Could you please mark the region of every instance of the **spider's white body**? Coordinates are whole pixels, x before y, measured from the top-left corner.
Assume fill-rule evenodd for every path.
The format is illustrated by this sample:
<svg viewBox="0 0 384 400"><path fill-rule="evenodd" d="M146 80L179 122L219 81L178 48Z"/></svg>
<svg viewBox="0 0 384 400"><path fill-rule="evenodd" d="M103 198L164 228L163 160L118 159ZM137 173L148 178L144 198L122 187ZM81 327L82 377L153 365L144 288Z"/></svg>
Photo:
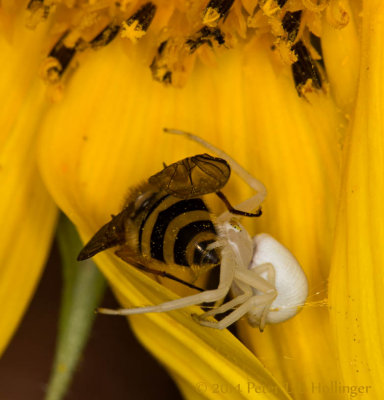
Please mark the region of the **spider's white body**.
<svg viewBox="0 0 384 400"><path fill-rule="evenodd" d="M308 286L306 277L300 265L289 250L271 236L265 233L257 235L252 239L244 228L238 223L232 220L223 223L220 228L222 239L226 243L223 247L222 257L234 264L231 288L234 299L195 318L202 325L220 329L224 329L247 313L249 323L253 326L258 326L262 331L266 323L277 323L282 322L296 315L300 308L305 302L308 292ZM207 320L207 317L226 312L234 308L236 309L219 322Z"/></svg>
<svg viewBox="0 0 384 400"><path fill-rule="evenodd" d="M199 316L194 315L194 319L201 325L219 329L224 329L242 317L247 314L250 324L263 330L266 323L276 323L284 321L294 316L305 302L308 291L308 284L304 273L294 256L282 245L269 235L264 233L256 236L252 239L245 228L239 222L240 218L227 211L217 218L216 227L218 231L217 241L209 245L207 249L217 247L221 249L220 279L217 289L207 290L201 293L152 306L118 310L98 309L102 313L118 315L128 315L155 312L164 312L204 303L209 303L223 300L231 289L235 297L231 300ZM219 149L194 135L179 131L173 130L169 133L181 134L192 140L199 142L227 161L235 172L250 186L257 192L254 196L238 205L237 209L246 212L251 212L259 207L266 195L266 190L263 184L254 178L230 157ZM211 316L233 310L220 321L210 320Z"/></svg>
<svg viewBox="0 0 384 400"><path fill-rule="evenodd" d="M308 293L308 285L306 277L301 267L296 259L289 250L276 240L266 233L262 233L253 238L255 252L249 269L253 271L257 272L258 266L269 263L273 266L275 274L275 288L277 295L270 307L270 310L266 317L266 323L279 323L291 318L297 313L299 308L305 303ZM257 290L253 289L255 294L259 294ZM260 275L264 277L265 273Z"/></svg>

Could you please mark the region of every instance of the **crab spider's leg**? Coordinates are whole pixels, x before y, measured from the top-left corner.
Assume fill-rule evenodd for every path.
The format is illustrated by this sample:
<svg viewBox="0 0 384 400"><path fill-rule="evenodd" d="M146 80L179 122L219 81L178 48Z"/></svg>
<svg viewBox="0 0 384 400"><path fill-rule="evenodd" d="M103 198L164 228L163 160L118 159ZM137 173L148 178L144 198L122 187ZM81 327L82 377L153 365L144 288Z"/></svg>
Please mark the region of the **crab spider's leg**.
<svg viewBox="0 0 384 400"><path fill-rule="evenodd" d="M259 270L257 274L255 273L255 269L249 270L235 270L235 279L245 283L258 290L268 295L270 300L266 302L260 318L260 322L259 325L260 331L263 331L265 324L266 318L269 311L271 305L278 294L276 290L274 282L275 278L275 272L272 264L268 263L259 265L255 268ZM260 276L259 277L259 272L263 272L266 271L269 276L273 281L266 280ZM258 293L255 297L259 297Z"/></svg>
<svg viewBox="0 0 384 400"><path fill-rule="evenodd" d="M259 306L264 306L265 304L270 302L271 294L267 294L265 295L261 295L253 296L231 313L220 321L219 322L202 320L199 318L197 318L197 322L202 325L205 326L218 329L224 329L232 324L237 321L252 309Z"/></svg>
<svg viewBox="0 0 384 400"><path fill-rule="evenodd" d="M226 160L230 165L233 171L249 185L253 189L257 192L257 194L237 205L235 208L241 211L250 212L258 208L265 198L267 193L266 189L262 182L261 182L255 178L250 174L230 156L215 146L196 135L186 132L180 130L163 128L165 132L175 134L182 135L191 140L199 143L208 149L215 153L220 157ZM223 214L229 214L229 212L224 212Z"/></svg>
<svg viewBox="0 0 384 400"><path fill-rule="evenodd" d="M249 286L245 285L244 284L244 289L242 286L241 290L245 291L244 292L233 299L227 302L222 305L204 313L195 317L195 319L201 320L205 319L210 316L214 316L214 315L223 313L239 305L240 304L245 303L251 296L252 298L252 292Z"/></svg>
<svg viewBox="0 0 384 400"><path fill-rule="evenodd" d="M210 317L219 314L223 313L233 308L249 299L253 294L252 290L250 286L240 281L235 281L236 286L238 290L241 294L235 297L231 300L223 304L216 307L209 311L205 312L205 313L193 318L205 319L206 317Z"/></svg>
<svg viewBox="0 0 384 400"><path fill-rule="evenodd" d="M266 279L269 283L275 287L275 282L276 274L275 269L271 263L265 263L256 266L251 269L252 272L256 273L256 275L261 276L261 274L265 272L267 273L267 277Z"/></svg>
<svg viewBox="0 0 384 400"><path fill-rule="evenodd" d="M261 316L259 325L261 332L265 325L266 317L270 307L276 296L276 292L274 286L272 286L275 278L273 264L266 263L259 266L250 271L248 269L244 275L242 270L235 270L235 280L236 284L243 293L239 295L232 300L215 309L209 311L199 316L193 316L199 323L205 321L206 317L222 313L239 304L246 304L250 298L255 297L259 298L261 297L265 299L265 304L263 304L264 309ZM259 295L259 294L252 296L251 288L254 288L265 293L264 295ZM261 273L267 272L268 276L268 281L258 275ZM258 269L257 274L255 274L255 269ZM228 320L224 325L232 320ZM203 326L209 326L204 323Z"/></svg>
<svg viewBox="0 0 384 400"><path fill-rule="evenodd" d="M239 280L240 281L266 294L272 293L276 293L276 288L272 283L261 277L252 270L236 269L235 272L235 281ZM263 267L268 268L273 267L271 264L267 263L262 265Z"/></svg>
<svg viewBox="0 0 384 400"><path fill-rule="evenodd" d="M182 308L193 305L196 305L207 302L214 302L225 297L230 288L234 278L235 255L230 247L226 246L222 252L222 259L220 271L220 275L218 288L213 290L208 290L201 293L174 300L157 305L145 307L141 307L129 309L115 309L99 308L98 312L105 314L116 315L129 315L153 312L164 312Z"/></svg>
<svg viewBox="0 0 384 400"><path fill-rule="evenodd" d="M219 238L217 240L209 244L206 248L207 252L208 251L218 248L223 247L225 244L225 242Z"/></svg>
<svg viewBox="0 0 384 400"><path fill-rule="evenodd" d="M267 279L266 279L275 289L275 281L276 273L274 268L272 264L270 263L265 263L252 268L251 271L253 272L257 272L258 277L259 276L264 272L268 273L267 274ZM261 316L259 324L258 324L260 331L263 331L265 326L267 315L272 304L276 296L274 296L269 303L266 304Z"/></svg>

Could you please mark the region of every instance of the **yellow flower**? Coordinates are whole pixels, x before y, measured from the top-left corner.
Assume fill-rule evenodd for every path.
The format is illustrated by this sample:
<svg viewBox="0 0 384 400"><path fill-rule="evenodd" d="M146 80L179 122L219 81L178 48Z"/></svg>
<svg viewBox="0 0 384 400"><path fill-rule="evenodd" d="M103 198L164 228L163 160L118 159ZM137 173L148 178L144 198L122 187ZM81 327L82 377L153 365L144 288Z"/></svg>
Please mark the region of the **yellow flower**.
<svg viewBox="0 0 384 400"><path fill-rule="evenodd" d="M228 332L199 327L190 317L193 308L162 314L137 315L130 319L133 329L146 347L165 365L186 398L322 398L340 398L344 395L378 398L384 370L380 342L383 281L380 274L384 259L383 192L384 143L381 102L384 70L382 48L384 8L379 0L360 3L343 1L288 0L185 2L157 2L154 8L142 3L82 1L45 2L35 0L29 1L29 20L21 10L24 2L4 2L0 21L3 33L0 48L4 63L0 88L3 97L0 177L3 190L0 204L2 226L0 278L0 347L4 348L22 315L38 279L53 233L57 207L67 213L85 240L121 208L128 188L161 169L163 165L203 151L200 147L180 138L161 134L163 127L178 128L199 134L233 156L268 187L268 196L260 220L245 221L251 233L268 232L288 247L302 264L310 284L309 302L295 319L268 328L262 334L240 320L239 335L250 351ZM94 258L125 307L159 303L176 296L171 291L106 252ZM225 189L233 205L252 194L234 177ZM314 59L323 56L324 70L316 68ZM321 37L322 54L312 38ZM146 20L139 13L142 7L146 7Z"/></svg>

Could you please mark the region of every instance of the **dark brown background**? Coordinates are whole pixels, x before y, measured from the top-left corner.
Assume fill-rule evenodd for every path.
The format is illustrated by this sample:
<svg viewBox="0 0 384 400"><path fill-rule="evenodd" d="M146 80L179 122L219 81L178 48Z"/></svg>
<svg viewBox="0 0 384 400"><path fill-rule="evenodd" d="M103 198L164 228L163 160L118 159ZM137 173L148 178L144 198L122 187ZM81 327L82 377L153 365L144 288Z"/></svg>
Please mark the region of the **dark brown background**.
<svg viewBox="0 0 384 400"><path fill-rule="evenodd" d="M129 326L124 318L107 318L99 316L96 320L88 343L66 400L101 400L106 399L121 400L130 398L180 400L181 396L173 382L159 364L141 346L130 331ZM46 268L34 297L14 338L0 361L0 400L42 400L53 360L61 291L61 276L59 256L55 245ZM108 291L102 304L108 307L118 307L110 291Z"/></svg>

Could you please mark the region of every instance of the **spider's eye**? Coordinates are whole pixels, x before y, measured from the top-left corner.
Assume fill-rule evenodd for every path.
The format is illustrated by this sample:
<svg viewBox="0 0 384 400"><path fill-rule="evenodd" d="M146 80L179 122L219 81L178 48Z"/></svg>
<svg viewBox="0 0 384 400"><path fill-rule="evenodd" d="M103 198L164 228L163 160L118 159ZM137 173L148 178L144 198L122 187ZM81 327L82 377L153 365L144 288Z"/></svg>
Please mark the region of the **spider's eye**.
<svg viewBox="0 0 384 400"><path fill-rule="evenodd" d="M242 230L241 226L240 226L236 220L232 219L229 223L230 227L237 232L241 232Z"/></svg>

